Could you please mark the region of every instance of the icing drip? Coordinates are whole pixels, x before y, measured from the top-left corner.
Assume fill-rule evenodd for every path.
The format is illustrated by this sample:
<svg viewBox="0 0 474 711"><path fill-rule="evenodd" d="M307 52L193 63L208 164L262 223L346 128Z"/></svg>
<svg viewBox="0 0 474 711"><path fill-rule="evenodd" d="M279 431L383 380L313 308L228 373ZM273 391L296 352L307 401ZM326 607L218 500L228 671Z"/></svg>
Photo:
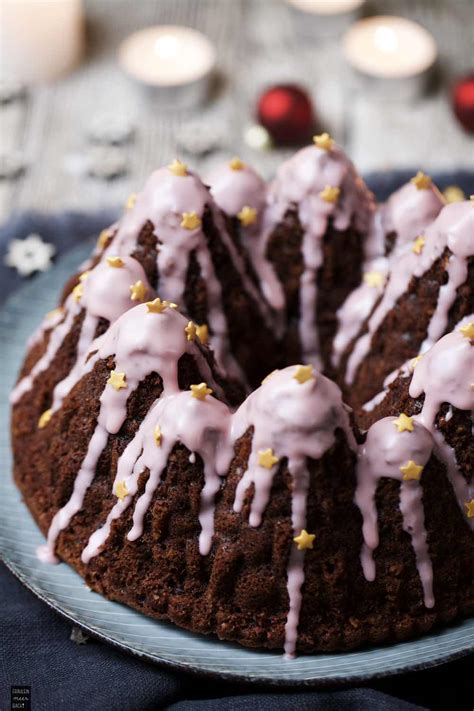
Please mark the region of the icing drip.
<svg viewBox="0 0 474 711"><path fill-rule="evenodd" d="M287 210L295 206L304 232L302 246L304 269L300 282L300 316L299 331L304 361L320 364L319 346L316 319L317 289L317 273L323 262L322 241L330 218L337 230L344 231L353 223L362 235L368 231L374 210L373 198L347 157L339 148L335 147L328 151L312 145L301 150L279 168L276 178L269 188L266 214L261 238L264 253L267 241L276 225L283 217ZM327 186L341 190L335 201L327 201L320 196Z"/></svg>
<svg viewBox="0 0 474 711"><path fill-rule="evenodd" d="M152 222L158 241L157 265L159 276L158 292L161 298L183 305L190 257L193 252L199 264L206 287L210 341L218 363L231 374L241 378L241 370L230 352L227 323L222 306L222 287L216 275L202 225L206 205L212 209L214 221L219 220L219 234L226 246L241 277L245 289L254 297L256 305L266 312L250 280L246 275L243 264L239 258L221 217L214 205L209 191L195 174L188 172L178 176L165 166L150 175L142 192L138 194L132 208L125 213L119 224L116 236L105 254L126 254L134 251L141 230L148 220Z"/></svg>
<svg viewBox="0 0 474 711"><path fill-rule="evenodd" d="M443 197L434 185L425 190L420 190L410 181L394 193L377 211L367 239L369 252L377 257L364 265L364 271L370 273L375 271L385 277L389 269L390 262L402 249L407 244L423 233L426 228L438 215L444 204ZM385 283L385 279L378 285L371 285L365 281L351 293L337 313L338 321L338 329L333 344L332 362L334 366L338 366L342 355L351 342L358 334L365 321L370 315L383 290ZM383 257L386 251L385 241L387 233L396 232L396 241L389 259Z"/></svg>
<svg viewBox="0 0 474 711"><path fill-rule="evenodd" d="M378 547L379 541L375 496L378 482L383 476L400 481L400 508L403 519L403 528L410 534L416 559L416 564L423 590L425 607L430 608L434 607L432 566L428 548L422 500L422 488L418 480L404 480L401 468L411 461L422 467L426 465L433 451L433 440L429 431L420 422L413 422L413 431L398 431L391 416L375 422L368 431L366 442L359 450L355 501L361 512L363 519L363 537L364 541L361 553L361 563L366 580L373 581L376 575L373 551Z"/></svg>
<svg viewBox="0 0 474 711"><path fill-rule="evenodd" d="M255 170L247 164L243 164L239 169L232 169L231 163L227 162L215 168L210 174L208 182L211 194L218 207L226 214L230 216L237 216L245 205L256 209L259 215L265 203L266 189L265 183Z"/></svg>
<svg viewBox="0 0 474 711"><path fill-rule="evenodd" d="M232 169L228 162L215 168L209 178L210 191L218 207L227 215L231 217L238 217L245 206L256 209L256 220L248 226L242 224L241 231L241 237L244 245L250 256L252 264L260 281L262 291L268 302L276 311L281 312L284 308L284 296L282 288L270 262L264 256L264 245L259 238L266 199L266 184L253 168L244 163L239 170Z"/></svg>
<svg viewBox="0 0 474 711"><path fill-rule="evenodd" d="M391 264L389 279L382 298L368 322L368 331L357 340L348 361L345 379L348 384L352 384L359 366L369 351L372 337L396 302L408 289L411 279L422 277L447 248L451 253L447 267L448 282L440 288L438 303L429 324L427 337L422 345L422 350L428 349L436 339L442 336L446 329L448 313L456 297L456 290L467 279L467 258L474 254L474 211L470 202L450 204L443 208L437 219L425 230L425 246L418 255L408 247Z"/></svg>
<svg viewBox="0 0 474 711"><path fill-rule="evenodd" d="M124 482L128 493L123 500L118 499L108 515L105 524L92 534L82 554L84 564L100 552L109 535L112 523L130 506L137 491L139 478L145 469L150 470L144 493L136 500L133 518L133 526L127 537L131 542L142 535L145 515L148 510L174 445L180 442L186 446L194 456L193 464L196 460L195 453L201 457L204 470L204 486L202 491L199 518L202 530L199 539L199 551L204 556L210 552L214 530L214 501L221 484L221 479L227 472L233 452L228 440L228 431L230 423L230 411L226 405L211 397L201 400L195 399L189 391L170 395L158 399L147 414L135 436L118 460L117 471L114 484L114 492L118 482ZM157 445L155 434L157 426L161 435Z"/></svg>
<svg viewBox="0 0 474 711"><path fill-rule="evenodd" d="M29 373L20 380L13 390L10 396L10 402L16 404L21 399L23 395L31 390L34 382L37 377L48 369L57 353L64 340L71 330L76 317L80 312L81 308L79 304L75 299L73 294L69 294L64 306L65 310L65 315L64 319L51 329L48 343L44 353L35 364ZM47 331L47 323L45 322L41 328Z"/></svg>
<svg viewBox="0 0 474 711"><path fill-rule="evenodd" d="M76 362L68 376L55 387L53 411L60 407L64 398L79 378L80 366L94 338L99 319L103 318L111 323L127 310L135 305L130 296L130 286L140 279L151 294L152 292L141 265L132 257L123 257L123 268L113 268L106 262L101 262L93 269L85 274L80 283L80 292L74 290L68 297L64 305L64 313L59 309L50 320L47 316L34 338L38 342L46 330L51 327L51 335L45 352L32 369L30 373L19 382L12 392L11 401L15 403L27 392L31 389L37 376L48 369L64 340L71 330L75 319L84 308L84 316L76 349Z"/></svg>
<svg viewBox="0 0 474 711"><path fill-rule="evenodd" d="M381 257L370 262L366 266L366 273L368 277L372 274L380 275L379 279L372 282L368 279L363 281L360 286L353 290L337 312L338 324L338 329L333 342L332 364L337 367L343 354L351 342L358 334L362 325L369 315L382 295L388 268L387 258Z"/></svg>
<svg viewBox="0 0 474 711"><path fill-rule="evenodd" d="M350 446L355 450L356 446L339 388L324 376L317 374L302 382L294 378L299 369L292 366L280 371L276 371L255 391L251 394L233 416L231 435L233 443L253 426L252 448L247 467L236 489L234 507L235 512L241 512L246 494L250 486L254 485L254 493L250 508L249 524L253 527L259 526L269 500L274 477L278 470L278 462L285 458L293 483L291 498L292 520L294 535L299 534L306 524L306 502L309 483L308 458L318 460L334 444L336 428L341 428L345 433ZM295 651L302 587L304 580L304 555L302 550L289 555L288 575L289 610L286 631L285 652L291 656ZM271 460L262 460L261 455L270 449Z"/></svg>
<svg viewBox="0 0 474 711"><path fill-rule="evenodd" d="M68 526L72 518L82 507L85 495L94 477L97 464L107 443L108 435L118 433L126 418L126 408L128 397L150 373L155 372L161 376L164 396L178 392L178 363L181 356L186 353L192 354L203 377L219 395L223 396L222 390L214 381L209 366L197 344L186 339L185 329L188 321L175 310L167 308L160 313L150 313L147 304L141 304L122 315L94 345L99 349L82 367L82 375L90 371L98 360L114 356L116 374L124 374L124 386L114 387L109 380L100 397L100 409L97 424L84 459L75 478L73 492L69 500L54 516L48 534L46 546L39 547L38 555L42 560L56 561L54 550L59 533Z"/></svg>
<svg viewBox="0 0 474 711"><path fill-rule="evenodd" d="M138 261L131 257L122 257L123 265L120 269L112 267L105 261L99 262L95 268L89 273L82 283L83 292L79 302L85 312L77 347L76 361L68 376L56 385L53 394L52 412L58 411L67 395L82 376L82 367L84 359L88 354L100 319L105 319L112 325L122 314L136 305L136 301L132 300L130 287L138 281L141 281L146 291L146 298L153 298L154 293L147 280L144 270Z"/></svg>
<svg viewBox="0 0 474 711"><path fill-rule="evenodd" d="M396 232L396 241L393 249L394 253L423 233L429 224L435 220L445 204L443 197L436 187L432 184L429 188L420 190L410 181L393 193L385 204L380 207L382 229L384 237L391 232Z"/></svg>
<svg viewBox="0 0 474 711"><path fill-rule="evenodd" d="M472 387L474 376L474 347L470 340L457 329L469 321L474 321L474 314L462 321L455 330L438 341L423 357L417 364L409 388L410 397L417 398L424 394L424 402L422 410L417 419L432 432L435 442L438 456L444 462L459 505L465 515L465 503L474 497L474 483L469 484L462 475L456 460L455 452L445 440L441 432L435 426L435 420L442 404L447 402L452 407L474 414L474 391ZM466 518L467 522L472 526L474 521Z"/></svg>

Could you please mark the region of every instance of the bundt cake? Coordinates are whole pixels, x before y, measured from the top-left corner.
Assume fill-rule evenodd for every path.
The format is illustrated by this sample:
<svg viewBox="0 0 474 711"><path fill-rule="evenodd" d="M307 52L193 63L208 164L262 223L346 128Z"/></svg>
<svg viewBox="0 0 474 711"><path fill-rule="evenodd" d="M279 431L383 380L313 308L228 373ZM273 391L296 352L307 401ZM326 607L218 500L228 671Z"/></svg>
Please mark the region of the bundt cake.
<svg viewBox="0 0 474 711"><path fill-rule="evenodd" d="M152 174L141 193L129 199L123 218L102 233L90 259L66 285L59 307L48 315L32 338L11 400L15 482L47 540L37 553L46 564L63 560L71 564L94 590L156 618L251 647L284 648L289 658L297 652L333 651L409 638L474 611L473 546L474 499L471 485L474 457L471 426L474 407L474 309L473 302L474 204L467 202L443 207L439 193L422 173L379 208L346 156L325 133L282 166L270 187L238 157L215 169L207 187L178 160Z"/></svg>

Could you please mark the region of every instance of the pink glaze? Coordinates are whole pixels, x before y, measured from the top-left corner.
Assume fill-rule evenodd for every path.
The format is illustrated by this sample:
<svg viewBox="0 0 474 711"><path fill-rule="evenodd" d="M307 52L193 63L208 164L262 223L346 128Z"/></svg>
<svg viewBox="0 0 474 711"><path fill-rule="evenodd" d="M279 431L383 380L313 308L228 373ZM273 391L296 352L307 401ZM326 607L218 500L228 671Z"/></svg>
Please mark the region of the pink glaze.
<svg viewBox="0 0 474 711"><path fill-rule="evenodd" d="M73 294L69 294L64 306L65 310L65 317L60 321L56 321L56 325L51 328L48 344L44 353L35 364L29 373L25 376L17 383L10 396L10 402L14 404L18 403L25 393L29 392L32 388L34 382L39 375L48 369L57 353L64 340L71 330L75 319L79 315L81 308L79 304L74 298ZM45 320L41 328L44 334L48 329L47 320Z"/></svg>
<svg viewBox="0 0 474 711"><path fill-rule="evenodd" d="M388 417L374 423L369 430L365 444L360 448L357 469L357 484L355 499L363 518L363 536L364 542L361 553L361 562L365 577L369 581L373 581L376 575L373 551L378 547L379 541L375 495L379 481L383 476L400 481L400 508L403 518L403 528L410 534L416 559L416 564L423 590L425 607L430 608L434 607L432 566L428 548L422 500L422 487L419 481L403 481L400 467L411 460L424 467L429 460L433 451L433 439L429 431L419 422L414 422L414 430L399 432L394 423L395 417Z"/></svg>
<svg viewBox="0 0 474 711"><path fill-rule="evenodd" d="M202 219L207 205L211 210L220 236L230 254L247 292L253 296L256 305L266 317L269 312L246 273L243 262L238 254L226 229L223 219L206 187L194 173L188 172L185 176L176 175L164 166L150 175L143 191L137 195L134 207L126 212L119 224L116 236L105 254L129 254L134 251L141 230L147 221L151 222L159 242L157 260L159 277L158 290L160 297L182 305L191 253L195 253L206 288L208 312L208 324L210 331L210 342L215 352L217 362L232 375L242 378L242 372L231 352L228 340L228 326L222 304L222 286L216 275L205 235L202 228ZM184 213L195 213L201 222L196 228L191 230L181 226Z"/></svg>
<svg viewBox="0 0 474 711"><path fill-rule="evenodd" d="M330 218L337 230L346 230L352 222L363 236L368 232L375 208L373 197L357 174L353 165L339 147L333 147L329 152L313 145L302 149L280 167L268 193L268 202L261 239L263 243L262 254L265 250L267 241L277 223L281 221L287 210L296 206L304 232L302 247L304 269L300 283L300 316L299 331L304 361L320 365L319 342L316 323L317 293L317 274L323 262L322 242ZM319 195L327 185L340 188L339 198L335 203L326 202Z"/></svg>
<svg viewBox="0 0 474 711"><path fill-rule="evenodd" d="M209 366L196 342L187 340L185 329L188 321L175 310L168 308L160 314L149 312L146 304L141 304L123 314L101 338L96 341L97 352L82 366L82 374L89 372L98 360L114 356L115 372L125 372L127 387L117 390L107 383L100 398L100 409L96 428L92 437L84 460L76 476L72 495L67 503L55 514L48 532L47 545L38 551L43 560L55 560L54 550L59 533L68 526L72 518L82 507L85 495L94 477L97 463L107 443L108 435L118 433L126 418L126 408L128 397L151 372L158 372L163 382L163 396L179 392L178 379L178 361L183 354L188 353L193 356L205 382L209 384L219 396L223 396L222 390L214 381Z"/></svg>
<svg viewBox="0 0 474 711"><path fill-rule="evenodd" d="M145 298L151 300L155 295L154 291L150 286L144 271L139 262L131 257L122 257L123 266L119 268L110 266L106 260L100 262L90 272L82 283L83 289L83 294L80 300L80 305L85 311L84 317L77 346L76 362L67 377L57 384L54 390L52 407L53 413L61 407L63 400L82 376L82 367L84 359L88 354L95 335L100 318L107 320L110 324L114 323L121 315L138 303L131 298L130 286L141 280L147 291Z"/></svg>
<svg viewBox="0 0 474 711"><path fill-rule="evenodd" d="M356 446L339 388L332 382L320 374L302 384L294 378L296 367L291 366L274 373L255 391L251 394L233 416L231 438L233 443L250 428L254 428L251 451L247 467L236 489L234 508L235 512L241 512L246 494L250 486L254 485L254 493L250 509L249 524L253 527L259 526L269 500L274 477L278 469L278 463L269 470L258 464L258 451L271 448L280 461L285 457L294 485L292 492L292 521L294 536L298 535L306 524L306 504L309 481L307 458L318 460L334 444L336 428L341 428L345 433L350 446L355 450ZM294 654L301 601L301 590L304 579L304 551L292 552L289 560L288 576L289 613L285 630L285 652L290 655Z"/></svg>
<svg viewBox="0 0 474 711"><path fill-rule="evenodd" d="M377 211L367 240L370 244L368 250L375 255L385 255L386 250L385 243L386 235L392 232L396 232L396 241L389 259L379 256L364 265L364 272L377 271L386 276L392 261L405 245L424 233L425 229L438 215L445 203L443 197L434 185L425 190L419 190L413 183L408 182L393 194ZM351 342L357 335L383 292L384 285L372 287L364 282L351 293L337 313L339 325L333 344L332 362L334 366L338 366L342 355Z"/></svg>
<svg viewBox="0 0 474 711"><path fill-rule="evenodd" d="M339 364L342 356L351 342L358 334L364 322L370 315L383 293L385 282L373 286L363 280L359 287L353 290L337 312L338 324L338 329L333 342L332 363L336 368ZM365 273L378 272L385 279L388 271L388 260L384 257L380 257L366 264Z"/></svg>
<svg viewBox="0 0 474 711"><path fill-rule="evenodd" d="M472 387L474 380L474 345L458 329L469 321L474 322L474 314L462 320L453 332L446 335L431 348L416 365L410 385L409 393L414 399L424 395L423 409L417 419L432 432L435 440L437 455L444 463L456 497L462 511L466 515L465 504L474 497L474 482L468 483L461 472L454 452L435 425L435 420L442 404L447 403L460 410L470 412L472 418L474 414L474 391ZM473 527L474 521L466 516L466 521Z"/></svg>
<svg viewBox="0 0 474 711"><path fill-rule="evenodd" d="M240 232L243 245L249 254L252 264L259 279L262 291L271 307L278 312L282 312L284 308L284 293L271 264L266 258L264 252L265 246L259 238L262 226L262 219L266 200L267 188L265 183L258 173L246 163L240 170L232 170L228 162L215 168L209 178L210 192L218 207L227 215L231 217L236 217L245 205L257 210L257 218L254 224L247 226L242 226Z"/></svg>
<svg viewBox="0 0 474 711"><path fill-rule="evenodd" d="M353 382L359 366L370 350L372 337L396 302L408 289L411 279L422 277L447 248L451 252L447 268L448 282L441 287L435 311L431 318L426 339L420 346L421 353L426 350L445 333L449 310L455 299L457 290L467 279L467 258L474 253L474 211L471 202L451 203L444 207L437 219L425 231L425 244L421 254L415 254L409 244L392 263L388 282L382 299L370 318L368 324L368 330L356 342L348 362L345 379L349 385Z"/></svg>
<svg viewBox="0 0 474 711"><path fill-rule="evenodd" d="M230 163L226 162L218 166L211 172L208 182L211 194L218 207L226 214L230 216L236 216L245 205L256 209L259 216L264 206L266 195L266 184L258 173L248 164L243 164L241 169L235 170L230 167Z"/></svg>
<svg viewBox="0 0 474 711"><path fill-rule="evenodd" d="M385 204L380 207L381 219L381 224L384 236L391 232L396 232L396 240L393 249L393 253L399 251L405 244L410 243L418 236L422 235L427 227L435 220L445 204L443 196L433 184L427 189L419 189L410 181L393 193Z"/></svg>
<svg viewBox="0 0 474 711"><path fill-rule="evenodd" d="M124 500L118 499L108 516L104 525L92 534L81 558L85 564L100 552L109 535L112 523L128 508L137 492L139 478L145 469L149 469L149 476L144 493L136 500L133 518L133 526L127 536L130 541L136 540L142 535L145 515L149 508L162 474L168 463L168 458L175 444L182 443L190 450L192 456L198 454L203 462L205 483L201 495L201 505L199 515L202 530L199 539L200 554L206 555L210 552L214 530L214 500L221 484L221 477L227 474L233 450L229 443L228 432L230 421L230 411L226 405L211 396L202 401L195 398L188 391L164 396L157 400L147 414L135 436L119 459L114 486L120 481L125 482L128 493ZM155 443L154 432L158 425L161 432L161 441L159 446Z"/></svg>

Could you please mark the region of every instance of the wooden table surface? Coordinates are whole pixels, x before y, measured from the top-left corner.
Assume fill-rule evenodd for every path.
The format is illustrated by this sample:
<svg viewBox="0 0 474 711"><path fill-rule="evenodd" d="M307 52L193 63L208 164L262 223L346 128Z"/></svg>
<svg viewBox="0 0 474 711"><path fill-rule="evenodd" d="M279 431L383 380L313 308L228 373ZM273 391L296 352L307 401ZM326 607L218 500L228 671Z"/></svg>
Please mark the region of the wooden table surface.
<svg viewBox="0 0 474 711"><path fill-rule="evenodd" d="M291 81L305 85L313 97L321 122L347 149L361 172L402 167L422 168L426 171L474 167L474 139L463 132L453 117L448 100L451 80L473 69L474 51L474 0L383 0L371 3L377 13L403 15L420 21L434 34L440 50L442 82L438 92L406 101L397 95L386 97L357 88L343 59L338 39L303 41L289 7L280 0L91 0L85 3L90 31L88 56L77 71L56 84L30 90L23 100L0 106L1 152L9 154L18 150L28 163L25 172L15 180L0 180L0 219L2 223L12 212L25 209L56 210L70 208L83 210L119 205L131 191L139 189L144 178L155 167L176 156L176 128L198 118L223 134L220 149L203 159L184 157L205 174L212 164L236 153L258 167L267 178L288 152L279 149L266 153L248 148L243 141L243 130L253 122L252 113L256 98L264 86L272 82ZM213 102L202 109L189 112L162 110L155 99L123 75L114 58L118 44L129 33L148 24L188 24L206 33L217 47L221 86ZM129 119L135 126L135 137L126 147L127 174L110 181L87 176L81 166L91 149L86 130L93 120L110 114Z"/></svg>

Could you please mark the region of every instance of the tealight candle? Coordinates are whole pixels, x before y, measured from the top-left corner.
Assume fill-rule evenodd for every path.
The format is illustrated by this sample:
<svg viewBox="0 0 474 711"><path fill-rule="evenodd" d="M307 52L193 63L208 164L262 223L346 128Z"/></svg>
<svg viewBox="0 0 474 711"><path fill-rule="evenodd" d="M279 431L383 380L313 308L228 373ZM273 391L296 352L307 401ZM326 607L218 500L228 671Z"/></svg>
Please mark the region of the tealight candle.
<svg viewBox="0 0 474 711"><path fill-rule="evenodd" d="M170 104L190 105L202 101L209 88L210 77L215 65L215 50L212 44L202 33L187 27L162 25L148 28L134 33L125 40L119 49L119 61L123 69L132 77L142 83L154 88L159 93L159 98Z"/></svg>
<svg viewBox="0 0 474 711"><path fill-rule="evenodd" d="M287 0L287 2L295 11L295 17L300 31L309 37L313 38L318 35L334 35L339 34L345 30L357 17L366 3L366 0Z"/></svg>
<svg viewBox="0 0 474 711"><path fill-rule="evenodd" d="M433 37L423 26L405 18L390 16L377 16L358 21L345 35L343 43L344 54L351 65L361 74L380 80L419 80L426 77L427 73L434 65L437 55L437 47Z"/></svg>
<svg viewBox="0 0 474 711"><path fill-rule="evenodd" d="M70 70L77 64L83 50L83 16L81 0L2 0L2 15L0 25L0 71L3 77L28 84L33 84L54 79Z"/></svg>

